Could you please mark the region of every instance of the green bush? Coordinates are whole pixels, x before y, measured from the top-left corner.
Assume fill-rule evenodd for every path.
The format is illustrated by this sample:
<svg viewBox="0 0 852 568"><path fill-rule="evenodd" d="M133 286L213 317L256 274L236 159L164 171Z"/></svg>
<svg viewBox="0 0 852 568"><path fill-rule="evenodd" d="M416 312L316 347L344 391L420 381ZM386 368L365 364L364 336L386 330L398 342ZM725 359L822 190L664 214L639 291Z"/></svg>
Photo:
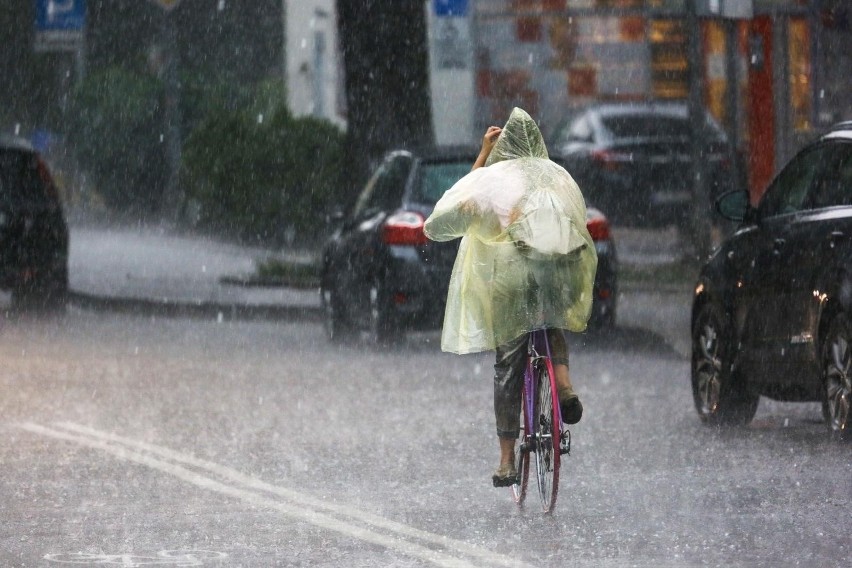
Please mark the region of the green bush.
<svg viewBox="0 0 852 568"><path fill-rule="evenodd" d="M326 213L332 204L340 200L342 164L343 134L327 121L311 118L294 118L282 104L272 108L267 101L262 100L241 111L219 110L210 114L189 137L184 147L182 183L188 198L197 208L197 221L202 227L253 242L278 245L290 240L308 242L322 235Z"/></svg>
<svg viewBox="0 0 852 568"><path fill-rule="evenodd" d="M97 189L107 205L119 211L153 212L157 210L168 173L164 144L162 140L162 84L154 78L115 67L89 75L72 95L69 130L69 140L81 165L93 176Z"/></svg>

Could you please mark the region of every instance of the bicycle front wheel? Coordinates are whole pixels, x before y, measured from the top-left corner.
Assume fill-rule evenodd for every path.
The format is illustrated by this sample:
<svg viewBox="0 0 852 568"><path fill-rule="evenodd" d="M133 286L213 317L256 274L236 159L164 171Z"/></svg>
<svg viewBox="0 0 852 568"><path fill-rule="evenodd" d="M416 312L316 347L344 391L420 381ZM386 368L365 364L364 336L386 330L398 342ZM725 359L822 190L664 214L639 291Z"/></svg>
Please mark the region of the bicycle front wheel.
<svg viewBox="0 0 852 568"><path fill-rule="evenodd" d="M534 426L536 465L538 485L543 511L550 514L555 506L558 490L560 462L560 431L558 397L552 375L552 366L543 360L535 369L537 390Z"/></svg>

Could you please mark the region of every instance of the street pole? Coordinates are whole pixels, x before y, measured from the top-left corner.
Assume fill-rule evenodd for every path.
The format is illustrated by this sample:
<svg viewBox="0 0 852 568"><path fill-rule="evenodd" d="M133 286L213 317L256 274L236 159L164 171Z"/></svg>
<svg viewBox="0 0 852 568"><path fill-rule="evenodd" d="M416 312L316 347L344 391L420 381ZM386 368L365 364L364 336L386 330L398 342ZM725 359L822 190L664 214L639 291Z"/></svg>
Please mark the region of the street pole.
<svg viewBox="0 0 852 568"><path fill-rule="evenodd" d="M179 184L179 180L181 161L181 126L179 73L179 55L177 37L177 28L175 20L170 11L163 11L163 31L165 47L165 102L164 133L166 148L166 155L168 166L168 178L161 202L161 214L166 220L176 221L179 216L179 209L181 200Z"/></svg>
<svg viewBox="0 0 852 568"><path fill-rule="evenodd" d="M179 217L182 198L180 194L179 179L182 155L180 99L179 70L179 53L177 23L172 13L181 0L151 0L162 8L161 31L162 41L164 45L164 66L163 73L165 94L163 134L162 133L168 170L168 178L160 199L160 215L163 220L175 222Z"/></svg>
<svg viewBox="0 0 852 568"><path fill-rule="evenodd" d="M692 174L692 220L688 229L697 260L703 260L711 251L710 217L713 214L708 193L707 172L704 153L706 147L704 138L707 132L703 96L702 34L698 14L698 0L687 0L687 28L689 36L689 91L688 106L692 135L690 147Z"/></svg>

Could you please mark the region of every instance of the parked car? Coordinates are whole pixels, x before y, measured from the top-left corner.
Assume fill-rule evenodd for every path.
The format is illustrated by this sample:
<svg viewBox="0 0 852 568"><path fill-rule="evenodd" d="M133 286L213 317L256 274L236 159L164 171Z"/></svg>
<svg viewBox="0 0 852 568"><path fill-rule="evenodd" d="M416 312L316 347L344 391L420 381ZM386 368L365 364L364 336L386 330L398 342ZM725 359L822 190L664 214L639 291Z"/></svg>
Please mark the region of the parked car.
<svg viewBox="0 0 852 568"><path fill-rule="evenodd" d="M366 185L353 209L344 219L325 245L322 253L320 295L325 314L325 328L330 339L337 340L356 330L366 330L373 342L383 342L397 337L406 330L441 329L448 286L458 246L458 240L440 243L427 240L423 231L424 222L443 193L470 171L478 149L464 148L439 148L419 151L398 150L388 153ZM596 245L599 261L595 290L593 325L614 325L616 315L617 265L616 252L607 217L597 209L588 208L587 225Z"/></svg>
<svg viewBox="0 0 852 568"><path fill-rule="evenodd" d="M720 247L701 270L695 291L692 313L692 388L695 406L702 420L711 423L749 423L756 411L760 395L784 401L822 401L823 415L831 431L839 437L850 437L849 417L852 400L852 122L842 123L797 154L778 174L756 206L750 206L746 191L730 192L717 202L718 211L727 218L742 221L738 229Z"/></svg>
<svg viewBox="0 0 852 568"><path fill-rule="evenodd" d="M601 103L586 107L572 115L556 128L549 146L552 159L565 167L577 181L587 198L603 209L616 225L655 226L690 222L693 199L691 144L693 137L687 104L683 103ZM708 178L708 212L713 199L734 188L728 141L724 131L710 115L706 114L704 130L701 135Z"/></svg>
<svg viewBox="0 0 852 568"><path fill-rule="evenodd" d="M61 308L65 303L68 286L68 256L69 236L58 193L46 163L26 141L12 137L0 137L0 288L12 292L13 302L20 306L39 308Z"/></svg>

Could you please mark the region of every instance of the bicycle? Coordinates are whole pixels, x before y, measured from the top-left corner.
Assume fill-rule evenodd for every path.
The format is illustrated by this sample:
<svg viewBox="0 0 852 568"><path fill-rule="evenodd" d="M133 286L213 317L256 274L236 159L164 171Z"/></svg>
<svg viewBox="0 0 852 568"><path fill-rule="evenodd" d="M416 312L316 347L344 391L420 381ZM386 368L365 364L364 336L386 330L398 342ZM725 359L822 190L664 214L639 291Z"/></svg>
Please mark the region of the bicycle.
<svg viewBox="0 0 852 568"><path fill-rule="evenodd" d="M530 453L535 455L537 481L543 512L552 513L557 499L561 456L570 454L571 432L563 425L550 349L545 329L535 329L528 334L527 360L523 383L520 442L515 449L515 461L518 473L518 481L510 488L514 499L520 508L524 503L529 479Z"/></svg>

